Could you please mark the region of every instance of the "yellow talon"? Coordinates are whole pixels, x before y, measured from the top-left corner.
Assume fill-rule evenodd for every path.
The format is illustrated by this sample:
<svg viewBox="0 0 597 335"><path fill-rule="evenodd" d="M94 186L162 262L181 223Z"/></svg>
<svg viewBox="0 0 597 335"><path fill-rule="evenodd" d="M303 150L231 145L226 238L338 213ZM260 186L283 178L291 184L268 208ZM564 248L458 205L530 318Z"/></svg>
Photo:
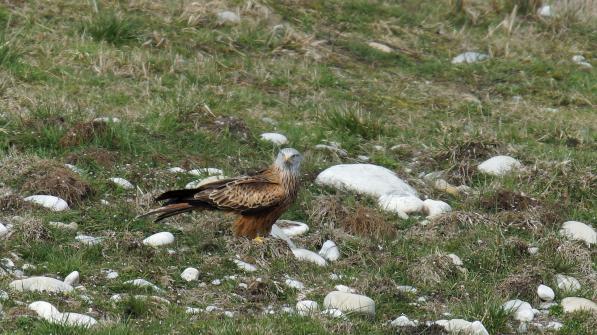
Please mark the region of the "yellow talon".
<svg viewBox="0 0 597 335"><path fill-rule="evenodd" d="M258 236L254 238L253 241L254 242L258 244L262 244L266 241L265 240L263 237L259 236Z"/></svg>

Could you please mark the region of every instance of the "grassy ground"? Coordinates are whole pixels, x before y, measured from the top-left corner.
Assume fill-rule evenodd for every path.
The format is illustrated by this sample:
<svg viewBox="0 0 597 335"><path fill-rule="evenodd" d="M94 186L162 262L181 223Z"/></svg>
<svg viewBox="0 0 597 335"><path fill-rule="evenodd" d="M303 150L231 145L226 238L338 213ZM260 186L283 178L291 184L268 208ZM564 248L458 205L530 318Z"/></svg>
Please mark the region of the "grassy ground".
<svg viewBox="0 0 597 335"><path fill-rule="evenodd" d="M521 4L533 1L376 1L372 0L214 1L207 4L184 1L5 1L0 2L0 183L4 195L0 200L0 220L14 225L15 233L0 242L1 257L12 257L17 266L35 264L26 274L63 277L77 269L91 302L75 296L12 293L3 306L0 330L8 334L77 334L82 331L41 322L21 302L49 300L61 310L88 313L105 323L90 334L232 333L396 333L387 323L402 313L421 321L445 318L444 312L470 320L481 320L490 333L512 333L518 324L498 309L504 301L518 297L538 305L535 289L540 282L555 288L553 274L564 273L578 277L584 288L574 295L596 300L596 249L563 239L557 233L563 221L575 220L594 225L597 219L597 79L594 69L585 69L570 60L579 53L591 61L597 56L595 8L558 7L557 18L539 18ZM284 218L306 221L312 230L297 242L316 251L327 238L338 243L343 258L324 269L296 261L280 241L268 239L263 246L230 236L230 217L214 213L200 213L159 224L133 218L151 206L150 198L165 189L182 187L195 177L166 173L167 167L219 167L231 176L267 165L278 149L258 139L260 132L281 131L306 158L300 198ZM417 216L404 220L378 210L372 199L318 187L312 182L319 172L336 163L357 161L357 155L368 155L373 163L393 169L424 195L448 202L455 211L422 226ZM352 315L346 320L281 314L280 308L306 298L319 301L337 284L345 284L374 299L378 308L374 319ZM523 173L499 179L477 174L474 166L495 154L511 154L527 166ZM123 285L123 281L142 277L165 289L160 295L171 304L130 299L114 304L108 300L115 293L148 293ZM473 187L473 194L459 197L438 191L420 179L420 173L444 170L450 183ZM19 197L44 192L68 198L72 210L54 213L23 203ZM564 322L563 334L590 334L597 321L589 314L564 315L555 307L550 317ZM144 237L164 229L176 235L175 254L146 248L140 242ZM82 233L106 238L101 245L88 247L76 242L73 233L48 226L48 221L77 222ZM451 58L469 49L489 53L491 59L475 64L451 65ZM188 316L184 308L209 305L236 312L233 319L216 312ZM227 9L238 12L242 19L239 25L219 25L214 13ZM348 153L348 158L313 149L325 140L339 142ZM207 286L184 282L179 275L186 266L196 266ZM440 252L454 252L464 260L465 274L446 266ZM240 272L230 260L237 254L260 268L254 275ZM137 186L135 191L120 190L107 179L116 176L127 178ZM283 286L285 274L301 281L309 288L306 294ZM373 41L389 45L395 51L385 54L366 45ZM90 120L106 116L119 117L121 123L94 124ZM419 291L416 295L399 293L396 285L414 285ZM83 169L82 177L61 168L65 162ZM217 286L208 284L229 274L239 277ZM103 268L120 272L118 279L107 280ZM407 330L414 334L439 332L423 328ZM0 277L0 288L6 290L10 276ZM527 246L539 247L538 255L528 255ZM249 290L238 289L238 282L249 283ZM331 273L344 275L342 280L330 280ZM270 304L277 314L262 313ZM567 295L556 290L557 301ZM427 302L412 304L423 295Z"/></svg>

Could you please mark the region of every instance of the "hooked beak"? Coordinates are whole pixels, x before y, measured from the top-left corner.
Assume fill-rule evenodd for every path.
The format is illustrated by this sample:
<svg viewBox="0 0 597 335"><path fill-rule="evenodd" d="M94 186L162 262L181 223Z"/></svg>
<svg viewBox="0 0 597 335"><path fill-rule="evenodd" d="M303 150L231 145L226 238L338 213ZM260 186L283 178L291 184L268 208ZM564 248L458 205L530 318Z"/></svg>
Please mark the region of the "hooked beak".
<svg viewBox="0 0 597 335"><path fill-rule="evenodd" d="M286 163L290 163L291 159L291 156L285 155L284 156L284 162Z"/></svg>

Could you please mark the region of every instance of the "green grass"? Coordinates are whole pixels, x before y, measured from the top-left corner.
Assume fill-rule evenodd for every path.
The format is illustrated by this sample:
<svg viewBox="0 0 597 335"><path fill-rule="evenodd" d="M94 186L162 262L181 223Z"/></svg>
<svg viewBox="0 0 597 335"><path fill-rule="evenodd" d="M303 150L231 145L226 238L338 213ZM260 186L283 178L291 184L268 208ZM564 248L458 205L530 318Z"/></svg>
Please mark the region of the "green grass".
<svg viewBox="0 0 597 335"><path fill-rule="evenodd" d="M9 204L0 208L0 221L15 225L15 233L0 243L0 253L22 267L25 262L36 266L25 274L62 277L79 270L84 291L66 295L9 292L10 299L2 303L1 334L80 334L84 330L43 322L20 304L45 299L64 311L90 314L104 323L87 334L241 333L260 334L396 333L387 323L402 314L421 322L449 318L480 320L491 333L513 333L519 325L499 308L505 301L521 297L537 308L536 285L543 283L556 289L553 277L558 272L578 277L583 288L574 295L594 300L597 254L580 243L565 240L558 232L563 221L578 220L594 226L597 219L597 127L595 70L582 69L570 60L578 53L595 65L595 22L582 11L559 9L561 15L550 19L536 17L536 1L402 1L366 0L266 1L260 4L241 0L215 1L208 6L172 1L98 2L98 13L90 1L30 2L0 6L0 207L6 203L5 191L26 197L24 172L40 159L76 165L94 192L64 213ZM134 218L154 205L150 199L163 190L183 187L198 177L165 172L168 167L218 167L231 176L259 169L269 164L279 148L260 140L261 132L282 132L305 157L300 196L284 217L309 223L311 232L295 241L310 250L318 250L327 238L337 242L343 257L324 269L297 261L281 243L268 239L263 246L231 236L229 216L215 213L197 213L158 223ZM426 197L448 202L456 213L426 223L424 215L412 215L407 221L377 208L376 199L320 187L313 182L318 173L331 165L357 162L359 154L394 171ZM346 320L283 314L280 308L295 305L300 298L320 302L338 284L348 285L377 302L375 317L349 315ZM512 155L522 161L526 170L502 179L478 174L476 165L496 154ZM582 312L569 315L554 306L548 319L564 322L563 334L590 334L595 320ZM371 222L385 222L388 236L351 235L342 227L364 208ZM121 119L74 145L62 145L61 139L82 124L106 115ZM474 191L459 197L439 190L421 176L443 170L445 179L456 186L466 184ZM74 240L77 233L48 227L48 221L77 222L80 233L105 238L100 246L84 246ZM155 250L142 245L143 238L160 231L171 231L177 239L173 245ZM492 58L477 64L451 65L451 58L469 49L489 53ZM323 201L335 196L344 216L318 221ZM533 207L508 210L501 195L510 193L533 199ZM223 9L240 11L240 25L219 25L214 14ZM440 253L456 253L464 262L465 273L448 266L442 273ZM160 292L132 287L123 282L141 277L164 289ZM181 280L180 274L188 265L198 268L202 284ZM242 273L232 262L236 255L260 268L256 273ZM347 158L314 147L332 140L348 152ZM116 176L126 178L137 187L133 190L119 189L107 180ZM287 275L304 283L309 290L300 293L283 285ZM220 312L186 315L186 307L204 308L211 305L221 308ZM367 46L372 41L389 45L395 52L384 53ZM398 293L396 285L415 285L417 294ZM518 7L513 28L499 24ZM159 296L171 302L167 305L133 295ZM105 278L107 268L120 272L114 281ZM0 288L6 291L12 276L2 276ZM128 294L119 304L108 300L115 294ZM526 253L528 245L540 248L537 256ZM556 302L572 294L556 290ZM440 283L426 280L421 275L438 275ZM432 332L424 327L403 333ZM222 310L235 312L233 319L223 315ZM344 276L339 280L330 280L331 273ZM262 312L271 306L277 314Z"/></svg>

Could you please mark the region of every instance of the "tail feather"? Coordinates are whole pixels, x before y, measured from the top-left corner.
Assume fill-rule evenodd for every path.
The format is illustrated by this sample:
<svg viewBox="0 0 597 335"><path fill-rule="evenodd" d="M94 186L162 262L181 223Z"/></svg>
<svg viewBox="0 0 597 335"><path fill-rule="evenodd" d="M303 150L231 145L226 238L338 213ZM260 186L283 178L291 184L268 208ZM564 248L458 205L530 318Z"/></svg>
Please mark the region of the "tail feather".
<svg viewBox="0 0 597 335"><path fill-rule="evenodd" d="M136 217L141 218L156 214L160 214L155 221L159 221L171 216L186 212L191 211L196 207L188 203L177 203L173 204L170 204L153 210Z"/></svg>

